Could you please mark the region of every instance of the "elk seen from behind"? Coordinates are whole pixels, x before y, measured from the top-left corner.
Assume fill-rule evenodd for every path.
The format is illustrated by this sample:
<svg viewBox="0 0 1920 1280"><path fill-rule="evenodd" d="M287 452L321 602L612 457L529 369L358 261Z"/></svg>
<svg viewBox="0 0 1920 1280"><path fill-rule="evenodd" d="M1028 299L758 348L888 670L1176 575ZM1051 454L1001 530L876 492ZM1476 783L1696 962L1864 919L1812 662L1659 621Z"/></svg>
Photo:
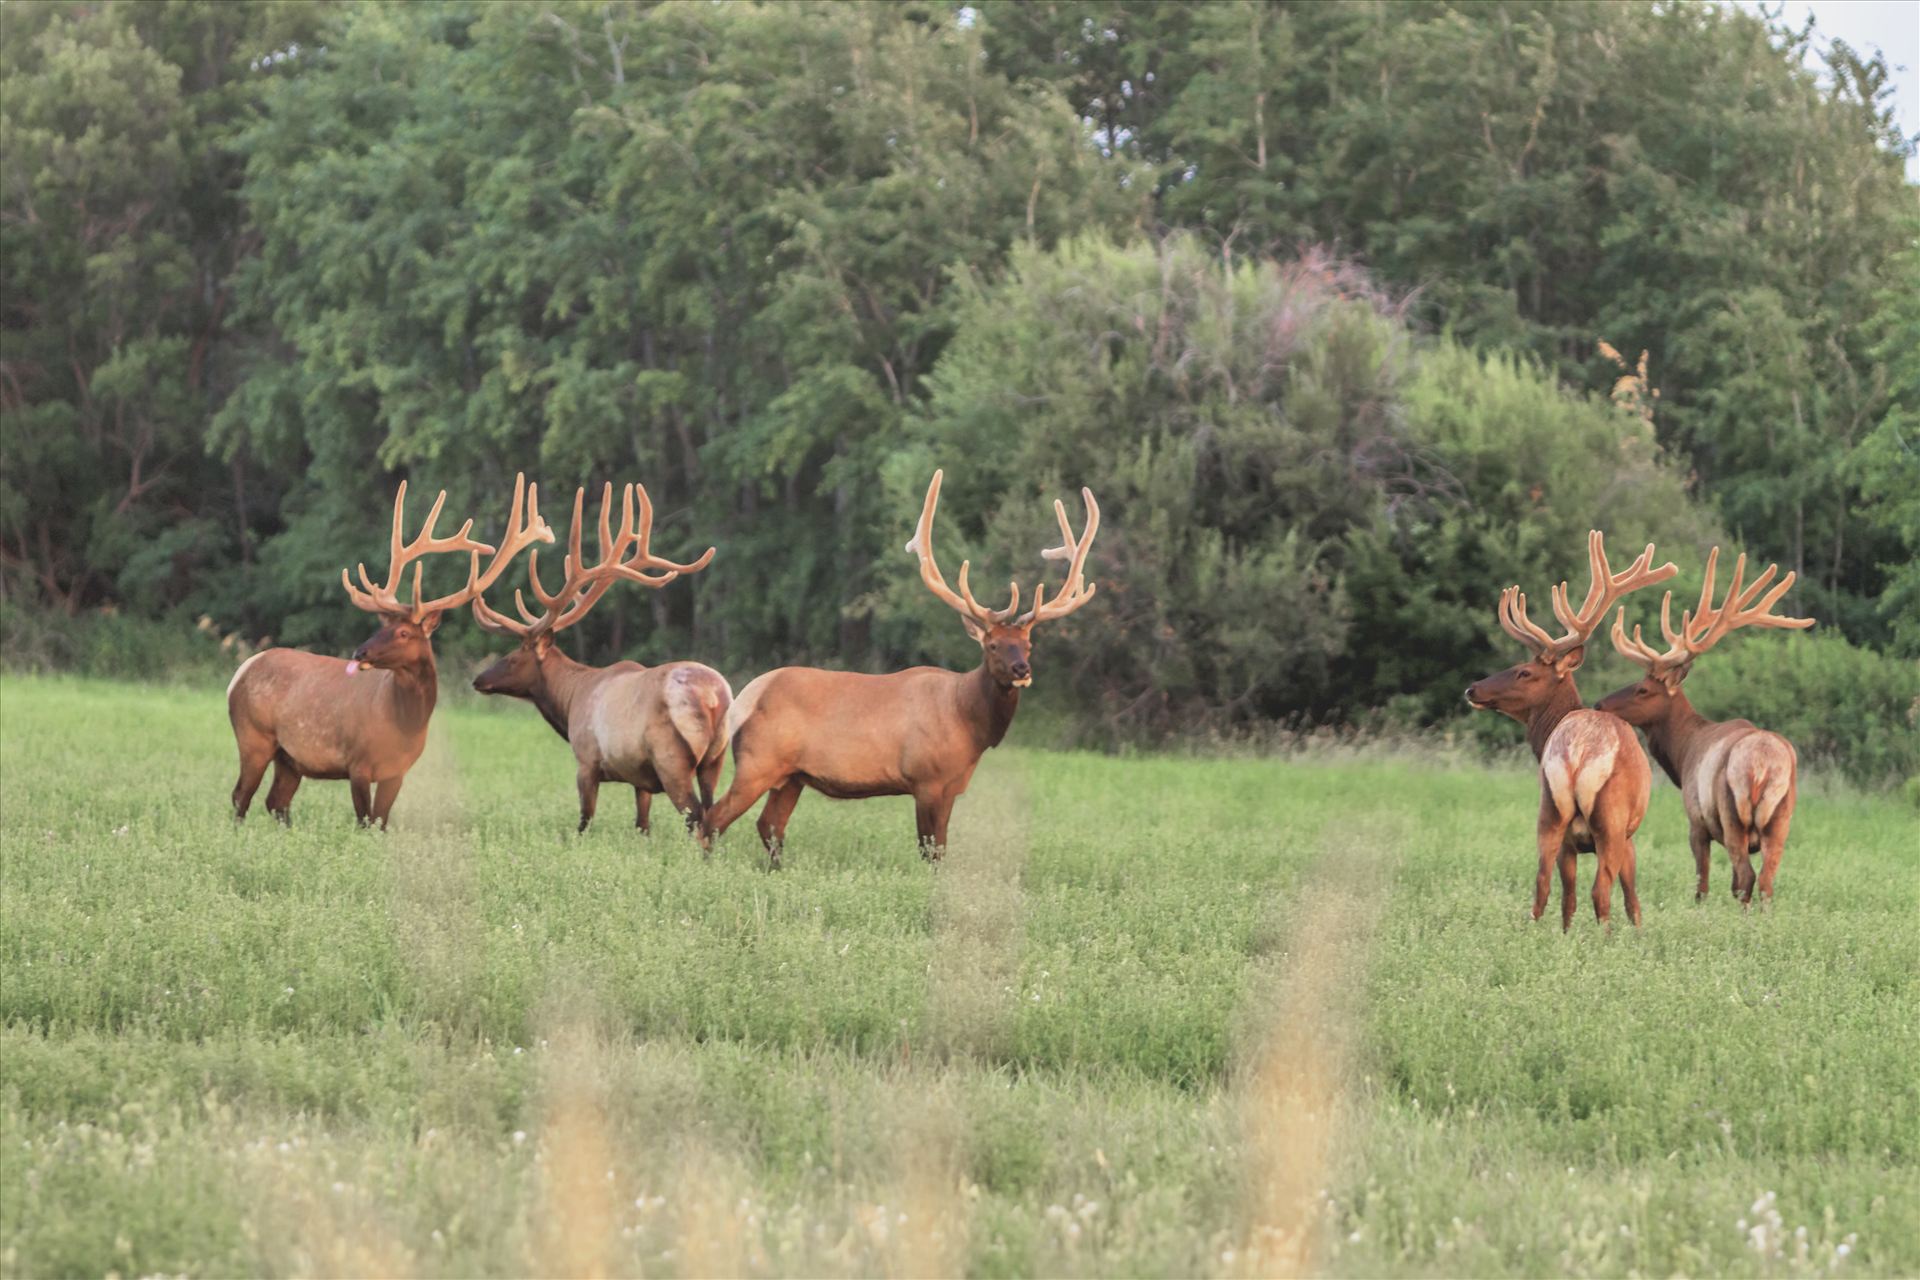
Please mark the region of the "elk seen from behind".
<svg viewBox="0 0 1920 1280"><path fill-rule="evenodd" d="M1621 574L1612 574L1599 531L1591 531L1588 543L1591 585L1580 609L1571 608L1566 581L1552 588L1551 604L1564 633L1553 637L1527 617L1526 596L1515 586L1502 591L1498 612L1503 629L1531 652L1529 660L1468 686L1465 697L1474 708L1498 711L1520 722L1539 763L1541 799L1536 831L1538 866L1532 915L1537 921L1549 900L1551 875L1557 865L1561 882L1563 929L1571 927L1578 853L1595 852L1599 858L1591 896L1596 919L1604 923L1609 919L1613 883L1620 882L1629 919L1637 926L1642 917L1635 881L1635 837L1650 798L1651 771L1632 729L1617 716L1584 708L1573 675L1584 660L1587 642L1620 596L1672 577L1678 568L1671 563L1652 569L1653 544Z"/></svg>
<svg viewBox="0 0 1920 1280"><path fill-rule="evenodd" d="M388 580L376 587L361 564L357 588L343 569L341 579L353 604L380 617L381 627L346 660L294 649L271 648L246 660L229 683L226 702L240 757L240 774L231 798L237 819L243 819L270 763L275 770L266 808L283 823L290 822L290 802L303 779L348 780L358 821L384 827L406 774L425 747L428 723L437 699L437 670L430 639L449 610L465 605L499 577L515 555L537 541L553 541L553 534L537 512L537 486L527 486L523 476L517 478L507 533L498 549L470 538L471 518L450 538L436 538L432 532L447 495L441 491L419 535L409 544L402 539L406 484L402 482L394 500ZM467 586L449 595L424 601L421 594L422 558L430 554L464 552L470 557ZM397 594L409 565L413 570L411 602L403 603ZM482 554L493 556L483 573Z"/></svg>
<svg viewBox="0 0 1920 1280"><path fill-rule="evenodd" d="M1662 599L1661 626L1668 648L1662 653L1645 642L1637 625L1630 640L1626 633L1624 606L1615 617L1610 636L1617 651L1647 672L1646 677L1603 698L1596 707L1643 730L1652 756L1681 791L1697 873L1696 901L1708 895L1712 843L1718 841L1728 850L1735 898L1750 904L1756 886L1764 899L1771 899L1797 798L1797 756L1789 740L1742 719L1714 722L1695 710L1681 687L1696 660L1732 631L1745 627L1805 629L1815 620L1780 616L1771 611L1795 583L1792 571L1768 592L1778 567L1773 565L1744 589L1745 555L1738 557L1727 595L1717 609L1713 603L1718 549L1710 553L1699 603L1675 631L1670 621L1671 591ZM1762 854L1762 867L1756 878L1751 855Z"/></svg>
<svg viewBox="0 0 1920 1280"><path fill-rule="evenodd" d="M581 547L585 489L577 491L561 590L549 593L541 581L535 552L528 559L529 586L544 611L535 615L515 591L518 622L495 611L477 594L471 603L475 620L483 629L519 640L516 648L492 664L473 681L478 692L527 699L574 749L580 813L578 831L585 832L594 816L601 782L621 782L635 787L637 827L648 833L651 796L663 791L693 829L712 801L727 742L723 725L732 700L730 686L718 672L697 662L672 662L651 668L630 660L599 668L572 660L555 645L555 636L580 621L615 582L626 580L656 589L705 568L716 552L711 547L694 562L681 564L656 556L649 550L654 510L644 487L630 484L623 490L621 526L616 536L611 530L612 486L603 488L599 521L599 563L587 565Z"/></svg>
<svg viewBox="0 0 1920 1280"><path fill-rule="evenodd" d="M877 675L788 666L763 674L744 688L726 720L736 768L728 793L706 813L701 836L708 845L761 797L769 794L756 825L773 867L780 867L785 828L805 787L837 799L912 795L922 856L936 861L944 854L952 805L964 793L983 753L1003 741L1018 709L1020 693L1032 683L1031 644L1034 626L1070 615L1094 597L1096 587L1083 581L1085 560L1099 526L1100 510L1090 490L1081 489L1088 516L1084 533L1075 537L1062 502L1053 504L1064 542L1042 557L1068 561L1067 577L1051 601L1039 586L1030 609L1021 614L1017 584L1007 607L995 611L976 602L969 588L969 564L961 564L956 590L948 586L934 558L932 532L943 473L934 472L915 534L906 549L917 557L923 582L938 599L956 611L982 652L981 665L965 674L931 666Z"/></svg>

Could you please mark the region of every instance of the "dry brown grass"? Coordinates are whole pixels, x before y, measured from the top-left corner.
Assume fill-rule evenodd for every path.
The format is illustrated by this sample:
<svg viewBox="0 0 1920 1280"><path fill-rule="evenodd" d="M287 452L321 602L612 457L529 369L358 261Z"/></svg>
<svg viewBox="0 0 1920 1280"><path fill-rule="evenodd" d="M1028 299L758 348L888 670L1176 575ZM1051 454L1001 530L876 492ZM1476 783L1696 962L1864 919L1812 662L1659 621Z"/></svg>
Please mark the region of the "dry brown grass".
<svg viewBox="0 0 1920 1280"><path fill-rule="evenodd" d="M1230 1273L1260 1276L1295 1276L1313 1273L1321 1256L1329 1187L1336 1181L1340 1139L1352 1129L1358 1104L1350 1091L1366 959L1388 879L1382 850L1398 846L1392 833L1365 830L1330 835L1312 876L1282 916L1284 947L1257 968L1247 1036L1249 1050L1236 1079L1235 1093L1245 1137L1246 1229L1241 1244L1222 1259Z"/></svg>

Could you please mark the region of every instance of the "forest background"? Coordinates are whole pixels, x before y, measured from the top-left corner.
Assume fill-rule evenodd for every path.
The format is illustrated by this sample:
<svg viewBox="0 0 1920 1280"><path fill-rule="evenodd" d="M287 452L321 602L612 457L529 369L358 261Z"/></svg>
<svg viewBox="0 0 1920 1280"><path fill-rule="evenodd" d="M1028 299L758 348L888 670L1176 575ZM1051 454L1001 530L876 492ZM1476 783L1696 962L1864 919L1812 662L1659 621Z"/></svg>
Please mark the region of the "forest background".
<svg viewBox="0 0 1920 1280"><path fill-rule="evenodd" d="M498 530L515 470L528 471L559 521L575 485L644 480L666 555L722 548L711 569L663 591L613 593L578 631L577 656L698 657L742 678L786 662L865 668L970 661L969 645L899 552L933 467L946 466L942 554L1033 580L1055 498L1091 486L1105 513L1093 571L1101 602L1045 638L1038 691L1068 738L1111 746L1324 725L1450 726L1465 682L1513 658L1492 617L1497 589L1579 576L1584 530L1604 527L1622 554L1656 538L1690 590L1716 540L1800 574L1786 609L1820 619L1810 635L1731 644L1693 683L1867 783L1920 774L1920 188L1908 182L1883 59L1743 8L1696 3L389 4L10 3L0 13L0 621L8 666L154 677L224 665L264 640L341 651L369 629L337 585L343 564L380 562L397 479ZM462 622L443 631L442 663L476 658L487 639Z"/></svg>

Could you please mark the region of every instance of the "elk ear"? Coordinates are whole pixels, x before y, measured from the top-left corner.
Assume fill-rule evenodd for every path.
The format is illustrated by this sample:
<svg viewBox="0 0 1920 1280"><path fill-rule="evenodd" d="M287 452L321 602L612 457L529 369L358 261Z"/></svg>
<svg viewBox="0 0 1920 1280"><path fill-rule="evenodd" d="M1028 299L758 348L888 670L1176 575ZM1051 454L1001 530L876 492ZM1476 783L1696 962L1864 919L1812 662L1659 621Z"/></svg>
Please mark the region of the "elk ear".
<svg viewBox="0 0 1920 1280"><path fill-rule="evenodd" d="M433 611L426 614L418 624L423 635L429 637L437 630L445 615L445 611Z"/></svg>
<svg viewBox="0 0 1920 1280"><path fill-rule="evenodd" d="M988 636L988 629L976 619L966 614L961 614L961 619L970 637L984 645Z"/></svg>
<svg viewBox="0 0 1920 1280"><path fill-rule="evenodd" d="M1692 664L1690 660L1672 669L1661 674L1660 679L1669 696L1676 694L1690 670Z"/></svg>
<svg viewBox="0 0 1920 1280"><path fill-rule="evenodd" d="M1584 659L1584 645L1575 647L1555 660L1552 665L1557 679L1564 679L1580 667Z"/></svg>
<svg viewBox="0 0 1920 1280"><path fill-rule="evenodd" d="M551 633L547 631L541 631L535 635L532 646L534 654L537 659L544 659L552 649L554 643Z"/></svg>

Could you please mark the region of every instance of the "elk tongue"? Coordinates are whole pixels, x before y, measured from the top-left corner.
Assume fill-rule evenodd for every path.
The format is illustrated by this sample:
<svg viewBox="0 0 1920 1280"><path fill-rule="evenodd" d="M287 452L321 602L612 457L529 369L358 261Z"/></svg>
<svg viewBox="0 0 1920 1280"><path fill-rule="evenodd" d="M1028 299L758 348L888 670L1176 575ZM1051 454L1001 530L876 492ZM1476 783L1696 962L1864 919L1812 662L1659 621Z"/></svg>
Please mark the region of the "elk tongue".
<svg viewBox="0 0 1920 1280"><path fill-rule="evenodd" d="M360 668L361 664L357 659L348 661L346 668L346 674L350 676L355 675Z"/></svg>

